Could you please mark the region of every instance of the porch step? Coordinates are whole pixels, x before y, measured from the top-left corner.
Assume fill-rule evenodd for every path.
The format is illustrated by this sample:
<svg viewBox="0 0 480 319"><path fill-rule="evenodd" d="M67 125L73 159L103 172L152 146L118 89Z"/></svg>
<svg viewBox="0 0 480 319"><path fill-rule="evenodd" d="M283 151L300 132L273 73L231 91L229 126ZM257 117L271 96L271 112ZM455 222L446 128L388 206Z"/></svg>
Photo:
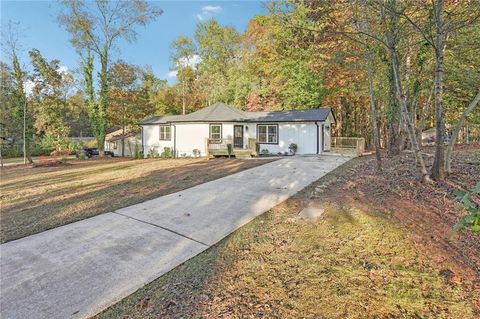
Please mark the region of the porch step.
<svg viewBox="0 0 480 319"><path fill-rule="evenodd" d="M236 158L240 159L251 158L252 151L248 149L234 149L234 152L233 152Z"/></svg>

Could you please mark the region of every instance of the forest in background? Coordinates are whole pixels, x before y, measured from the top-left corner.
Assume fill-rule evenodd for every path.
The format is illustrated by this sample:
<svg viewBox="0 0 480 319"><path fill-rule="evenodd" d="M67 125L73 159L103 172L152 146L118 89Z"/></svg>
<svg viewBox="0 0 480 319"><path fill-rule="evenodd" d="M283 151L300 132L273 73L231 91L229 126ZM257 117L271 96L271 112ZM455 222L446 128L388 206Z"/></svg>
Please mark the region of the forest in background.
<svg viewBox="0 0 480 319"><path fill-rule="evenodd" d="M10 59L1 62L1 119L5 150L23 140L23 123L25 119L27 153L76 147L69 142L69 136L95 136L101 149L106 134L111 128L132 127L143 118L156 114L179 114L193 112L220 100L246 111L302 109L320 107L332 107L336 117L335 135L364 137L372 147L385 148L389 155L399 154L405 148L411 148L417 156L423 178L443 179L445 167L448 173L448 148L444 147L461 121L469 123L472 136L479 135L480 111L478 107L480 75L480 40L479 1L406 1L395 0L305 1L287 0L268 3L268 14L253 17L244 32L220 24L214 19L197 24L193 39L182 35L171 44L171 69L176 72L178 81L172 85L159 78L147 67L133 65L121 60L111 61L111 52L119 38L133 42L137 37L136 26L147 26L154 19L161 19L162 10L144 1L122 2L64 2L64 11L58 14L59 25L71 34L71 43L79 54L79 70L76 75L63 70L59 60L46 60L36 48L29 50L30 61L18 61L20 46L14 24L4 29L2 46ZM420 149L420 132L431 127L436 129L438 144L431 175L425 169ZM26 82L32 84L31 92L25 93ZM101 69L94 69L95 60Z"/></svg>

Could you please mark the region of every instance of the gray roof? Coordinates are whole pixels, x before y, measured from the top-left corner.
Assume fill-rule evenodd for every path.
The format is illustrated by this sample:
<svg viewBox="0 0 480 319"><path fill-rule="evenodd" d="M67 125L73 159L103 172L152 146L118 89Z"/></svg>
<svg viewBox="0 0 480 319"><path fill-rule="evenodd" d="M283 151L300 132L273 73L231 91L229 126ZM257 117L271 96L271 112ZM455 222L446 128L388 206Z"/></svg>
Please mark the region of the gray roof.
<svg viewBox="0 0 480 319"><path fill-rule="evenodd" d="M251 112L251 119L255 121L262 122L298 122L321 121L325 121L328 117L331 111L331 108L319 108L315 109L296 110L284 111L258 112Z"/></svg>
<svg viewBox="0 0 480 319"><path fill-rule="evenodd" d="M141 125L162 124L176 122L302 122L325 121L331 112L331 108L321 108L301 110L280 111L262 112L246 112L229 105L222 103L216 103L210 106L186 115L166 116L154 116L137 124Z"/></svg>

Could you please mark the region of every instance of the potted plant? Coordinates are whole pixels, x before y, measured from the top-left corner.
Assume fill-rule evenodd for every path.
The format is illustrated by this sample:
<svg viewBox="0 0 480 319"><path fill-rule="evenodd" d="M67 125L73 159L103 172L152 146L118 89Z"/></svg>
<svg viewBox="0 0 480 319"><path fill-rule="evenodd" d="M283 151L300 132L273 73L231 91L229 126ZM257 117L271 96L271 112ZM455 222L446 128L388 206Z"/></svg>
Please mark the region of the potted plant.
<svg viewBox="0 0 480 319"><path fill-rule="evenodd" d="M294 143L291 143L289 146L289 150L292 155L295 155L298 149L298 145Z"/></svg>

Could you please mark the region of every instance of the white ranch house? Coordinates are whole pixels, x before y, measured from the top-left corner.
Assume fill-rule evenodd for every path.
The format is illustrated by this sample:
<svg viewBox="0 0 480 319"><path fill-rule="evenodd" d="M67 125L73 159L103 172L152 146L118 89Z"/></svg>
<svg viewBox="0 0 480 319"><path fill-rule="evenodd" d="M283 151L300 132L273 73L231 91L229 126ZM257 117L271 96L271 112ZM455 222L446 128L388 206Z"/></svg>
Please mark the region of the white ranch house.
<svg viewBox="0 0 480 319"><path fill-rule="evenodd" d="M331 144L331 126L335 121L331 108L321 108L302 110L262 112L245 112L223 103L216 103L208 107L186 115L166 116L154 116L139 123L142 129L141 140L144 156L147 156L150 150L155 149L160 155L165 148L169 148L175 156L192 156L227 155L227 145L231 144L233 148L233 154L239 157L249 156L255 153L257 143L260 152L275 154L289 152L289 146L293 143L298 145L297 154L318 154L330 150Z"/></svg>

